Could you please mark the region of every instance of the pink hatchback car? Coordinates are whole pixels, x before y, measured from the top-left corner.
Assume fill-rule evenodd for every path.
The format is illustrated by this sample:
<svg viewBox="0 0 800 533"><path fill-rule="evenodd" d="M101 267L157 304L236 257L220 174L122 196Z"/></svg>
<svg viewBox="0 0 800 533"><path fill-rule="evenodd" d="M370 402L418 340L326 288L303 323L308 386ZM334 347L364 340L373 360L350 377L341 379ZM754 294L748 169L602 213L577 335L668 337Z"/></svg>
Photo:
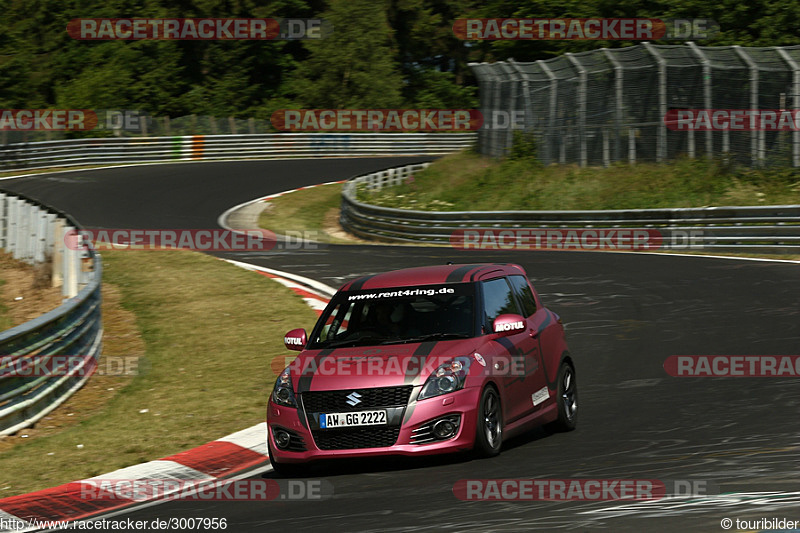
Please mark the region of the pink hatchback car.
<svg viewBox="0 0 800 533"><path fill-rule="evenodd" d="M481 264L477 265L448 265L406 269L361 278L344 285L331 300L309 336L300 328L286 334L285 347L302 352L278 377L267 408L267 439L271 464L280 475L296 475L304 464L319 459L392 455L423 455L472 450L483 457L499 454L504 439L543 424L556 431L574 430L577 418L577 388L574 362L568 350L560 317L543 306L521 266L509 264Z"/></svg>

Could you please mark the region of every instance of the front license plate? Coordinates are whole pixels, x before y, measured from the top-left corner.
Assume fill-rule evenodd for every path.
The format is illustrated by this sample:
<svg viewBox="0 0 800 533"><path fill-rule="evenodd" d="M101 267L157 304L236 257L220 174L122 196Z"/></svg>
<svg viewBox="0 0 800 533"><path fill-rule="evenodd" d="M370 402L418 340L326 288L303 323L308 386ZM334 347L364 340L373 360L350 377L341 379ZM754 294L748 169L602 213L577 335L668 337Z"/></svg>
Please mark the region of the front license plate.
<svg viewBox="0 0 800 533"><path fill-rule="evenodd" d="M385 410L373 410L367 411L341 413L319 414L320 427L324 429L331 428L351 427L356 426L383 425L387 424L387 414Z"/></svg>

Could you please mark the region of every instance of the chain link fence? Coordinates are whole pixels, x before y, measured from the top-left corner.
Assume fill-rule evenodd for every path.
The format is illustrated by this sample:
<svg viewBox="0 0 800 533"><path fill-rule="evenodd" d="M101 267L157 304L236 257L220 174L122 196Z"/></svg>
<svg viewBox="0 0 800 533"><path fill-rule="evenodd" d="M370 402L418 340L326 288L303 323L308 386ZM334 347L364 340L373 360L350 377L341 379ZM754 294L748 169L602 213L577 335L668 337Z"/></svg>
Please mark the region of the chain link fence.
<svg viewBox="0 0 800 533"><path fill-rule="evenodd" d="M478 149L485 155L500 156L507 154L516 140L522 138L535 144L537 156L545 163L577 163L581 165L607 165L615 161L663 161L682 155L693 157L729 157L737 162L755 167L774 166L800 167L800 131L713 131L675 130L668 128L665 118L670 110L698 109L755 110L800 109L800 46L774 47L702 47L690 42L684 45L654 45L649 43L618 49L604 49L565 55L553 59L522 63L510 59L503 62L470 64L478 80L485 127L479 133Z"/></svg>

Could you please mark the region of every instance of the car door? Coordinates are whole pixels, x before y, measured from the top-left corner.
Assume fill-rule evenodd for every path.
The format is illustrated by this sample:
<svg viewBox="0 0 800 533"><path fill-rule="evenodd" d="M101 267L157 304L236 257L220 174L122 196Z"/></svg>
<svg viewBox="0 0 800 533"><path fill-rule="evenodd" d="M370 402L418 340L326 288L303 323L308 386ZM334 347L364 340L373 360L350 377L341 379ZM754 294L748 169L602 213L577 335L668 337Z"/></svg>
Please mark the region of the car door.
<svg viewBox="0 0 800 533"><path fill-rule="evenodd" d="M526 371L524 380L527 397L527 407L526 412L536 411L544 407L549 396L547 385L545 368L543 363L542 340L544 329L548 327L549 314L546 309L538 305L529 282L525 276L519 275L512 275L508 278L526 321L528 338L531 342L526 339L524 348Z"/></svg>
<svg viewBox="0 0 800 533"><path fill-rule="evenodd" d="M512 422L530 412L533 407L529 389L533 388L529 376L538 371L538 343L530 334L530 328L526 327L523 332L496 338L493 342L502 368L496 369L502 377L496 380L501 389L501 394L504 400L503 409L507 422ZM482 281L483 323L484 331L493 334L492 322L501 314L514 314L525 315L520 307L511 285L506 277Z"/></svg>

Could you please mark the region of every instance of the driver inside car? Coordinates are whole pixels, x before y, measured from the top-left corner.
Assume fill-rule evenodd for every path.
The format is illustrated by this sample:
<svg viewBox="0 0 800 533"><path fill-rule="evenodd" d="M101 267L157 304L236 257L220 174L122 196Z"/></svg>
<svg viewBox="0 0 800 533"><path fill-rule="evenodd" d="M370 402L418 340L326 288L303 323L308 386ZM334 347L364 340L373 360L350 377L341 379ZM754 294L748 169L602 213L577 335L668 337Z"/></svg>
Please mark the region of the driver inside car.
<svg viewBox="0 0 800 533"><path fill-rule="evenodd" d="M374 312L374 329L381 335L387 338L395 338L400 337L403 332L402 322L405 315L405 309L403 304L394 305L389 302L380 302L375 305Z"/></svg>

